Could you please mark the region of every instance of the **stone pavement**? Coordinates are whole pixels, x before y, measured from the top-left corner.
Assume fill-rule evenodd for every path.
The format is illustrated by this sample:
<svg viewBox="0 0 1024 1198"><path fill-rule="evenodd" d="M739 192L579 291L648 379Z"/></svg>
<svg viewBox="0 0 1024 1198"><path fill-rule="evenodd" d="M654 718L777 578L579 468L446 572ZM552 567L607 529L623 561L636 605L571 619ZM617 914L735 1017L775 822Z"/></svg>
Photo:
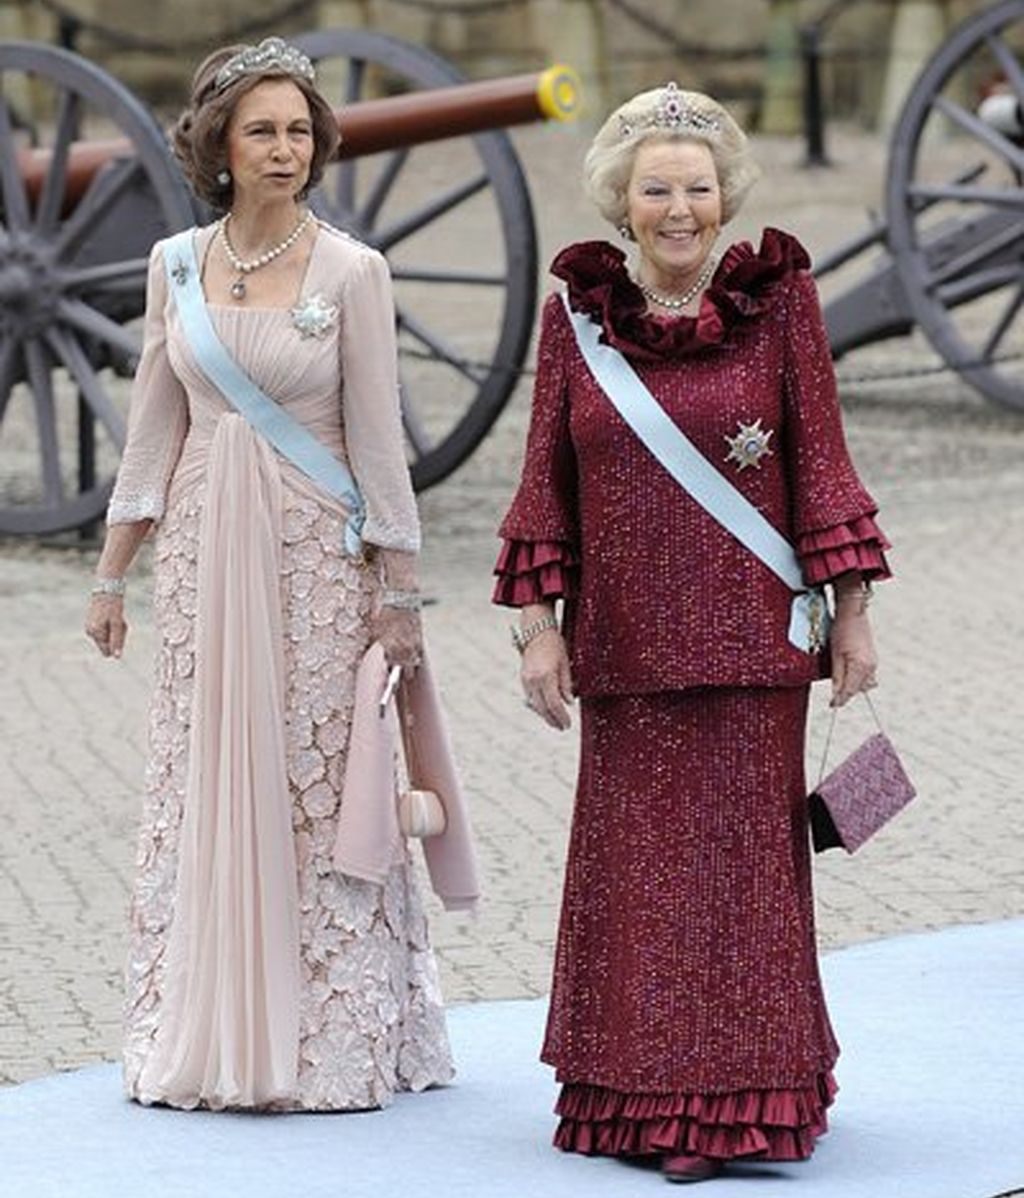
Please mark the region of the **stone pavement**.
<svg viewBox="0 0 1024 1198"><path fill-rule="evenodd" d="M919 801L854 860L828 855L818 870L819 925L823 946L1024 913L1024 750L1020 647L1024 624L1024 418L1001 413L947 375L917 381L843 385L854 456L881 505L899 581L881 588L873 610L883 665L877 704L919 787ZM10 1082L117 1056L123 930L144 761L145 714L154 641L147 615L147 566L143 560L130 594L130 648L120 664L98 659L79 630L93 553L7 541L0 548L0 1079ZM455 477L422 498L425 529L424 583L434 600L425 618L475 815L487 900L475 922L434 913L433 930L449 998L456 1000L538 995L546 991L575 765L575 739L545 729L520 703L506 614L488 606L495 526L514 484L528 409L528 387L522 385L482 448ZM860 229L864 206L878 203L884 152L871 138L848 135L833 148L841 163L833 172L809 174L795 168L800 147L783 141L758 143L766 177L736 231L745 236L765 222L791 228L819 253ZM586 145L580 132L536 129L516 134L534 192L545 263L559 243L604 231L577 198L566 166ZM868 348L839 366L844 377L935 361L917 337ZM865 711L841 719L835 755L872 729ZM807 758L815 770L827 720L819 687Z"/></svg>

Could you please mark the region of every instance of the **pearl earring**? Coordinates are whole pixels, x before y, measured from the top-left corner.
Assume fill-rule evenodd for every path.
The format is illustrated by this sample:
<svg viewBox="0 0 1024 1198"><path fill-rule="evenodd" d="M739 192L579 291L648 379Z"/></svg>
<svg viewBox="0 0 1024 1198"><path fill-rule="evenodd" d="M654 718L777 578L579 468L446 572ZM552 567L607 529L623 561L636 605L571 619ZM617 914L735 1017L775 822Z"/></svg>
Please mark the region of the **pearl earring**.
<svg viewBox="0 0 1024 1198"><path fill-rule="evenodd" d="M632 231L628 223L624 222L618 226L618 232L623 239L631 241L634 240Z"/></svg>
<svg viewBox="0 0 1024 1198"><path fill-rule="evenodd" d="M223 187L225 187L229 185L231 181L231 174L227 169L223 169L217 174L216 179L218 183Z"/></svg>

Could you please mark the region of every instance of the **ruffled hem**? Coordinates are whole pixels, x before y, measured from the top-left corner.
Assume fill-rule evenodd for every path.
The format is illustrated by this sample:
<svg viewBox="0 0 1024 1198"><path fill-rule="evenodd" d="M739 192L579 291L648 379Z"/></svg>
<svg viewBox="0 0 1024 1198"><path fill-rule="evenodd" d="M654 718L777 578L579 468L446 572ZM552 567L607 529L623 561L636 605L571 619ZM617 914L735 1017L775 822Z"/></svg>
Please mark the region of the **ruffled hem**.
<svg viewBox="0 0 1024 1198"><path fill-rule="evenodd" d="M494 570L497 579L492 598L493 603L516 607L568 597L572 587L572 574L579 561L571 547L562 542L531 542L509 539L504 543Z"/></svg>
<svg viewBox="0 0 1024 1198"><path fill-rule="evenodd" d="M838 1089L830 1071L819 1075L814 1085L792 1089L751 1089L716 1095L628 1093L596 1085L570 1083L563 1085L555 1110L561 1118L553 1140L556 1148L591 1155L642 1155L685 1152L724 1160L753 1156L772 1161L802 1160L812 1155L816 1138L828 1131L827 1111Z"/></svg>
<svg viewBox="0 0 1024 1198"><path fill-rule="evenodd" d="M622 250L604 241L574 243L558 254L551 266L552 274L566 282L571 308L591 316L601 324L606 342L632 358L655 360L678 357L724 343L732 329L769 308L775 302L779 283L797 271L810 268L810 257L796 238L778 229L766 228L758 251L746 240L728 248L702 298L698 314L665 321L649 314L645 297L630 277Z"/></svg>
<svg viewBox="0 0 1024 1198"><path fill-rule="evenodd" d="M811 584L820 584L853 570L858 571L867 579L880 580L890 577L891 573L884 551L892 547L871 515L863 515L848 522L798 536L796 548L805 580Z"/></svg>

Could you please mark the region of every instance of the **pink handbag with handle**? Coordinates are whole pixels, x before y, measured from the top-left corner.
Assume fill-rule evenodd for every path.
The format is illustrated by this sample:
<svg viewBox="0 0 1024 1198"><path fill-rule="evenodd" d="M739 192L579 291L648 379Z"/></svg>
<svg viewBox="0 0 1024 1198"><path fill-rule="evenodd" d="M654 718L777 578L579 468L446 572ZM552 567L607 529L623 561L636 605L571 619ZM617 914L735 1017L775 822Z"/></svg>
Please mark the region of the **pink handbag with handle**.
<svg viewBox="0 0 1024 1198"><path fill-rule="evenodd" d="M357 671L352 722L333 859L334 868L348 875L383 884L391 868L405 860L405 835L419 837L433 888L447 909L473 909L480 892L468 810L453 757L444 712L425 646L420 669L398 686L398 701L380 702L388 687L389 670L380 643L370 645ZM402 743L409 786L395 768Z"/></svg>
<svg viewBox="0 0 1024 1198"><path fill-rule="evenodd" d="M814 850L819 853L833 847L841 847L852 854L914 798L916 792L892 743L883 731L870 698L865 697L879 730L864 742L827 776L823 776L838 710L833 711L823 755L819 782L809 797L809 812Z"/></svg>

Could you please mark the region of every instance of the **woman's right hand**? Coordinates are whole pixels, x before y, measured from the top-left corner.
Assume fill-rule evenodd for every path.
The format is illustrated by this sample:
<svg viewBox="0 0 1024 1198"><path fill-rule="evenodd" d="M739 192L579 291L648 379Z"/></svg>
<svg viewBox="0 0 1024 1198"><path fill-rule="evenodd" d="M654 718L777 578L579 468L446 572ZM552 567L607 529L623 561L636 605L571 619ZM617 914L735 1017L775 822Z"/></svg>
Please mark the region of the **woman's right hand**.
<svg viewBox="0 0 1024 1198"><path fill-rule="evenodd" d="M120 658L122 653L128 629L124 616L124 601L122 596L105 594L93 594L90 599L85 624L85 632L92 639L103 656L108 657Z"/></svg>
<svg viewBox="0 0 1024 1198"><path fill-rule="evenodd" d="M533 638L522 653L521 680L527 705L551 726L559 730L566 730L572 725L568 707L574 697L568 652L562 633L551 627Z"/></svg>

